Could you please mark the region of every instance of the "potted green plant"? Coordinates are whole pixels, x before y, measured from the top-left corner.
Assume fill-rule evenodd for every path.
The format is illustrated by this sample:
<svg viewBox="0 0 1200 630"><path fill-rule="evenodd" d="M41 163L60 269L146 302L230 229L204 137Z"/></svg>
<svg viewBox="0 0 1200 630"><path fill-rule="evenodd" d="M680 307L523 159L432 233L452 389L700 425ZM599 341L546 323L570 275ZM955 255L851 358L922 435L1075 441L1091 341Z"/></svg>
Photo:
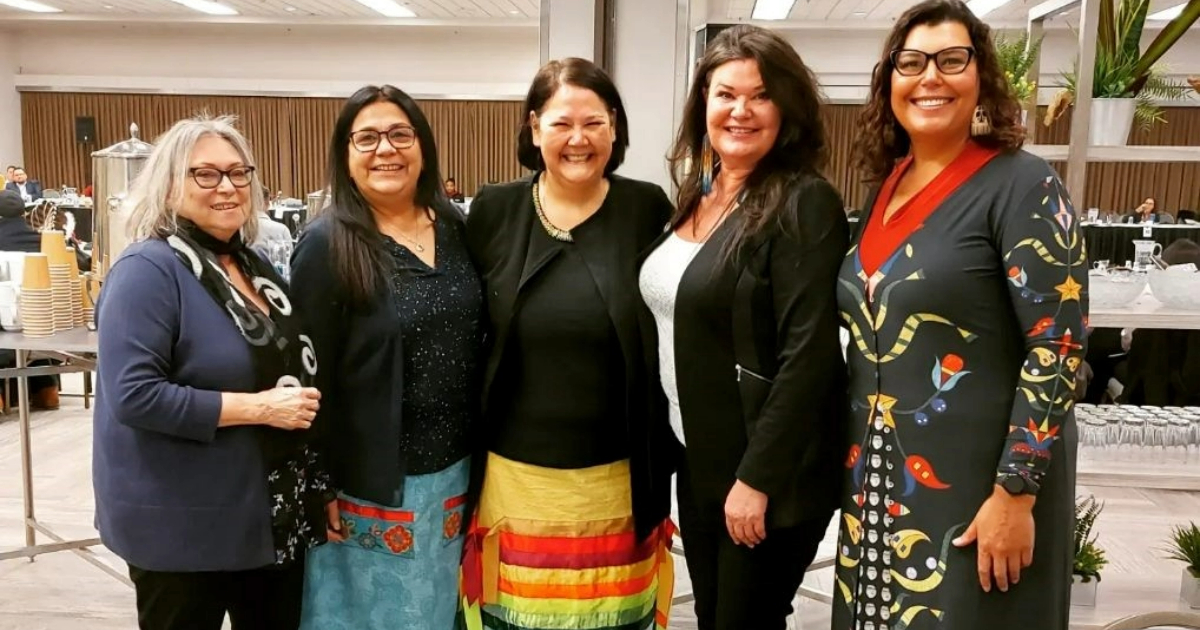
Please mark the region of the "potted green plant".
<svg viewBox="0 0 1200 630"><path fill-rule="evenodd" d="M1092 496L1076 499L1075 509L1073 581L1071 592L1071 604L1081 606L1095 606L1097 589L1101 577L1100 572L1108 562L1104 550L1097 545L1097 536L1093 532L1094 525L1104 506Z"/></svg>
<svg viewBox="0 0 1200 630"><path fill-rule="evenodd" d="M1173 526L1168 549L1168 558L1185 562L1181 585L1180 598L1192 608L1200 608L1200 528L1193 522L1186 526Z"/></svg>
<svg viewBox="0 0 1200 630"><path fill-rule="evenodd" d="M1032 100L1036 103L1037 87L1037 82L1028 80L1027 74L1039 54L1042 42L1041 38L1031 43L1027 33L1022 33L1019 37L1011 38L999 34L995 39L997 58L1014 95L1024 105Z"/></svg>
<svg viewBox="0 0 1200 630"><path fill-rule="evenodd" d="M1189 0L1178 16L1169 21L1143 53L1140 44L1150 4L1149 0L1121 0L1114 8L1114 0L1100 0L1100 11L1092 94L1093 100L1089 142L1094 145L1125 145L1135 118L1143 128L1166 121L1157 101L1186 98L1190 91L1187 83L1168 78L1159 60L1187 31L1200 16L1200 0ZM1064 73L1065 92L1074 97L1079 69L1077 65L1072 71ZM1047 125L1064 111L1063 106L1047 116ZM1064 105L1071 99L1056 99L1056 104Z"/></svg>

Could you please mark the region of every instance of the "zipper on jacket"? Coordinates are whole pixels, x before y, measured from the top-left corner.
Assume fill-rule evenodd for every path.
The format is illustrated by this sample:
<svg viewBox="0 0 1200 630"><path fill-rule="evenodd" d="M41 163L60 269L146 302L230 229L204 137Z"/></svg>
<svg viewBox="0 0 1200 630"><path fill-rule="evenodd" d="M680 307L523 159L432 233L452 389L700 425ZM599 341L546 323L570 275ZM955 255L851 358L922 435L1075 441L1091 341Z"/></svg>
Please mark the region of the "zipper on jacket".
<svg viewBox="0 0 1200 630"><path fill-rule="evenodd" d="M735 368L737 372L737 381L741 382L743 373L749 376L769 384L773 384L773 379L768 378L744 367L739 364L735 364Z"/></svg>

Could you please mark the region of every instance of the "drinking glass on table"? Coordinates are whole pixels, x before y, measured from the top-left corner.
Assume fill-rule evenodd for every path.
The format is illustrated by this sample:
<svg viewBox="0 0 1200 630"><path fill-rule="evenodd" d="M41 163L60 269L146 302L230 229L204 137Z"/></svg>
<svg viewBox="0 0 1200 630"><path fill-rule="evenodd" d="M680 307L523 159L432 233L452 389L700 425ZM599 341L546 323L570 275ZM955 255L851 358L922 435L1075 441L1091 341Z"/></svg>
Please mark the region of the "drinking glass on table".
<svg viewBox="0 0 1200 630"><path fill-rule="evenodd" d="M269 260L280 276L286 280L290 279L290 261L294 244L289 240L278 240L269 242L267 249Z"/></svg>

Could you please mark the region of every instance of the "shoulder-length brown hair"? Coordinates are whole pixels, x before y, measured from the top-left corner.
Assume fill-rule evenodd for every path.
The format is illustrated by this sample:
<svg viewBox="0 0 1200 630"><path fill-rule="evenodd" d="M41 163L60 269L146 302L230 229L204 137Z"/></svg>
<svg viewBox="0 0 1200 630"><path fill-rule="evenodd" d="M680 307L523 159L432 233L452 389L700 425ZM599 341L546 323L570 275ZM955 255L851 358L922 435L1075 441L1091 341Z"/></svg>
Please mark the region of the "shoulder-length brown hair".
<svg viewBox="0 0 1200 630"><path fill-rule="evenodd" d="M973 137L981 145L1006 151L1014 151L1023 145L1026 130L1021 122L1021 105L1013 94L998 60L990 28L982 21L960 0L926 0L906 11L897 21L887 39L872 77L870 97L859 118L860 133L855 146L855 165L864 172L868 181L878 182L886 178L898 160L908 155L911 147L910 137L897 121L891 108L892 51L902 48L910 32L917 26L934 25L950 22L962 24L969 32L980 83L979 102L990 118L992 127L991 134Z"/></svg>
<svg viewBox="0 0 1200 630"><path fill-rule="evenodd" d="M694 211L703 196L701 188L701 151L706 132L706 102L709 83L717 67L732 61L755 60L762 78L766 94L780 111L781 126L774 145L757 165L745 184L739 211L745 216L738 231L728 244L725 253L735 255L743 244L772 222L778 220L789 188L797 177L807 174L819 174L827 158L826 137L821 115L822 98L816 77L789 43L774 32L756 26L738 25L721 32L708 46L696 69L677 136L669 156L673 183L677 187L676 211L671 225L678 225Z"/></svg>

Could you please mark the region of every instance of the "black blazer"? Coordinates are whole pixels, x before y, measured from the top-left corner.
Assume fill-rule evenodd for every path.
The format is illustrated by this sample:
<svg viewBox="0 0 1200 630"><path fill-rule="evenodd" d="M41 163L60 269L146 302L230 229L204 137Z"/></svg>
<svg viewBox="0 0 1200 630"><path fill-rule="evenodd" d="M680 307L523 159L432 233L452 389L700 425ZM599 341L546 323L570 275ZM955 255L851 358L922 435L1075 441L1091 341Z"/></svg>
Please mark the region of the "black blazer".
<svg viewBox="0 0 1200 630"><path fill-rule="evenodd" d="M401 506L405 466L400 450L402 423L402 393L404 385L402 334L390 282L382 282L369 306L352 309L338 287L330 253L330 226L333 219L326 213L305 227L296 245L291 262L292 296L313 341L319 366L317 384L323 397L313 428L335 487L353 496L388 506ZM460 212L454 228L465 231ZM442 210L439 216L456 216L451 210Z"/></svg>
<svg viewBox="0 0 1200 630"><path fill-rule="evenodd" d="M730 216L696 257L681 281L674 322L676 377L687 438L686 456L696 500L711 510L722 506L735 478L768 495L767 527L786 527L817 519L827 520L837 505L845 415L847 375L840 343L835 290L838 272L849 243L849 231L840 196L828 182L816 175L800 176L789 190L780 219L749 241L732 261L722 263L721 250L744 218L739 212ZM716 331L700 317L688 317L688 307L731 310L731 332ZM714 379L728 379L724 388L706 385ZM715 364L732 357L734 364ZM736 391L737 401L727 400Z"/></svg>
<svg viewBox="0 0 1200 630"><path fill-rule="evenodd" d="M661 233L671 214L671 203L657 185L612 175L605 209L589 221L605 221L610 240L602 246L580 242L575 245L598 284L620 342L625 366L625 395L630 443L633 511L639 540L651 532L670 512L670 478L675 462L670 440L664 399L658 379L654 321L640 301L636 272L637 255ZM523 288L562 250L557 248L538 258L527 260L529 236L536 220L532 196L533 176L508 183L483 187L473 201L467 223L468 245L483 280L489 317L490 350L483 379L483 424L487 425L489 402L506 392L492 390L515 312L521 308ZM484 443L472 471L473 497L481 489L486 456ZM475 434L488 435L486 426Z"/></svg>

